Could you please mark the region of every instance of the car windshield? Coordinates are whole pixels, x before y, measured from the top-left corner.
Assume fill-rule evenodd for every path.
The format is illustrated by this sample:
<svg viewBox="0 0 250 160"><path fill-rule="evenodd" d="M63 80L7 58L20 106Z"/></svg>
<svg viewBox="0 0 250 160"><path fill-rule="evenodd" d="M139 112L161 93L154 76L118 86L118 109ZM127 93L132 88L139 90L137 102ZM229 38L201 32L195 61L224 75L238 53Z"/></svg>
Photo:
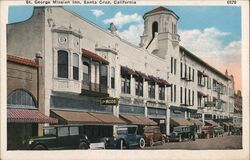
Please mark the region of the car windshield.
<svg viewBox="0 0 250 160"><path fill-rule="evenodd" d="M120 134L127 134L128 130L127 128L117 128L117 132L118 136Z"/></svg>
<svg viewBox="0 0 250 160"><path fill-rule="evenodd" d="M56 129L54 128L45 128L44 130L44 134L47 135L56 135Z"/></svg>
<svg viewBox="0 0 250 160"><path fill-rule="evenodd" d="M151 129L146 129L145 128L144 133L153 133L153 130Z"/></svg>

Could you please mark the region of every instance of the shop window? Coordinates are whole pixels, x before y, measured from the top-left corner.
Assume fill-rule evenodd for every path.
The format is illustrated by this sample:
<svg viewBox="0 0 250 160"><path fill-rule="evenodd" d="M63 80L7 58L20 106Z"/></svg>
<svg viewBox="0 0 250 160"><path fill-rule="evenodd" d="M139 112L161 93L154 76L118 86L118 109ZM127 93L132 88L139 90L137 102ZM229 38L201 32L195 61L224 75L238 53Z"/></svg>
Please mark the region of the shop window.
<svg viewBox="0 0 250 160"><path fill-rule="evenodd" d="M143 96L143 80L141 79L136 79L135 83L135 87L136 95L139 96Z"/></svg>
<svg viewBox="0 0 250 160"><path fill-rule="evenodd" d="M155 97L155 82L149 81L148 84L148 97L152 99L156 98Z"/></svg>
<svg viewBox="0 0 250 160"><path fill-rule="evenodd" d="M57 66L58 73L58 77L63 78L68 78L68 52L61 50L59 50L58 53L58 68Z"/></svg>
<svg viewBox="0 0 250 160"><path fill-rule="evenodd" d="M159 86L159 100L165 100L165 86Z"/></svg>
<svg viewBox="0 0 250 160"><path fill-rule="evenodd" d="M113 88L114 90L115 86L115 68L113 67L111 67L111 88Z"/></svg>
<svg viewBox="0 0 250 160"><path fill-rule="evenodd" d="M75 80L79 80L79 58L78 54L74 53L73 56L73 79Z"/></svg>
<svg viewBox="0 0 250 160"><path fill-rule="evenodd" d="M121 78L121 93L130 94L130 75L122 75Z"/></svg>
<svg viewBox="0 0 250 160"><path fill-rule="evenodd" d="M23 107L34 108L36 107L36 103L32 95L26 91L21 89L17 89L19 90L16 90L9 94L8 99L7 97L7 102L8 106Z"/></svg>

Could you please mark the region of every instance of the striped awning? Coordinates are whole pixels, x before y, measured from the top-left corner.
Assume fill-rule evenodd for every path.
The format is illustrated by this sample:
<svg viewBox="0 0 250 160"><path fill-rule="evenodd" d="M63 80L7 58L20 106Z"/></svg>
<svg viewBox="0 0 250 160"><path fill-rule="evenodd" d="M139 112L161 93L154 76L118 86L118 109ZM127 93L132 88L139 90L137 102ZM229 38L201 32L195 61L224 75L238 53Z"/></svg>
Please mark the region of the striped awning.
<svg viewBox="0 0 250 160"><path fill-rule="evenodd" d="M57 123L58 121L57 119L53 118L47 116L35 109L19 109L14 108L12 109L8 108L7 111L7 122L22 123Z"/></svg>
<svg viewBox="0 0 250 160"><path fill-rule="evenodd" d="M219 126L220 125L212 120L206 120L205 123L205 125L215 126Z"/></svg>
<svg viewBox="0 0 250 160"><path fill-rule="evenodd" d="M190 119L189 121L194 125L195 124L199 126L202 126L203 124L200 120L196 119Z"/></svg>
<svg viewBox="0 0 250 160"><path fill-rule="evenodd" d="M186 119L184 118L170 118L170 125L175 126L191 126L194 124L192 123Z"/></svg>

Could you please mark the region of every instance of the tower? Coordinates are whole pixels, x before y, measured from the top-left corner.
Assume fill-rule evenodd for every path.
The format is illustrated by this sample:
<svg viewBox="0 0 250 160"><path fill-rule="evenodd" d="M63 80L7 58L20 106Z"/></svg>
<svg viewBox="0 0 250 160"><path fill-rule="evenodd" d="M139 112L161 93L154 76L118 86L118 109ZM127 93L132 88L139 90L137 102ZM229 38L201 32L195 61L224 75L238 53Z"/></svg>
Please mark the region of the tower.
<svg viewBox="0 0 250 160"><path fill-rule="evenodd" d="M143 19L144 17L144 31L142 36L141 37L141 41L140 46L146 49L150 53L154 54L164 59L168 51L171 51L171 47L174 50L179 43L180 39L177 30L177 25L179 17L172 11L166 8L162 7L159 7L155 9L148 12L144 14Z"/></svg>

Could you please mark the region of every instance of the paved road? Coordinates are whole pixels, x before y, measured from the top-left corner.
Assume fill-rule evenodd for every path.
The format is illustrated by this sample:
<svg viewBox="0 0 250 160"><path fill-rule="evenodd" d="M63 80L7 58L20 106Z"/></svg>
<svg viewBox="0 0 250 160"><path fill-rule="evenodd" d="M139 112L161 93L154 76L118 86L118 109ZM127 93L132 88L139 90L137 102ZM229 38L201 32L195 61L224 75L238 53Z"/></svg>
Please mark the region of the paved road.
<svg viewBox="0 0 250 160"><path fill-rule="evenodd" d="M195 141L176 142L165 143L164 145L156 144L155 146L151 147L146 147L145 149L185 149L189 150L216 149L241 149L242 147L242 136L230 135L232 136L226 136L213 138L207 139L198 139Z"/></svg>

